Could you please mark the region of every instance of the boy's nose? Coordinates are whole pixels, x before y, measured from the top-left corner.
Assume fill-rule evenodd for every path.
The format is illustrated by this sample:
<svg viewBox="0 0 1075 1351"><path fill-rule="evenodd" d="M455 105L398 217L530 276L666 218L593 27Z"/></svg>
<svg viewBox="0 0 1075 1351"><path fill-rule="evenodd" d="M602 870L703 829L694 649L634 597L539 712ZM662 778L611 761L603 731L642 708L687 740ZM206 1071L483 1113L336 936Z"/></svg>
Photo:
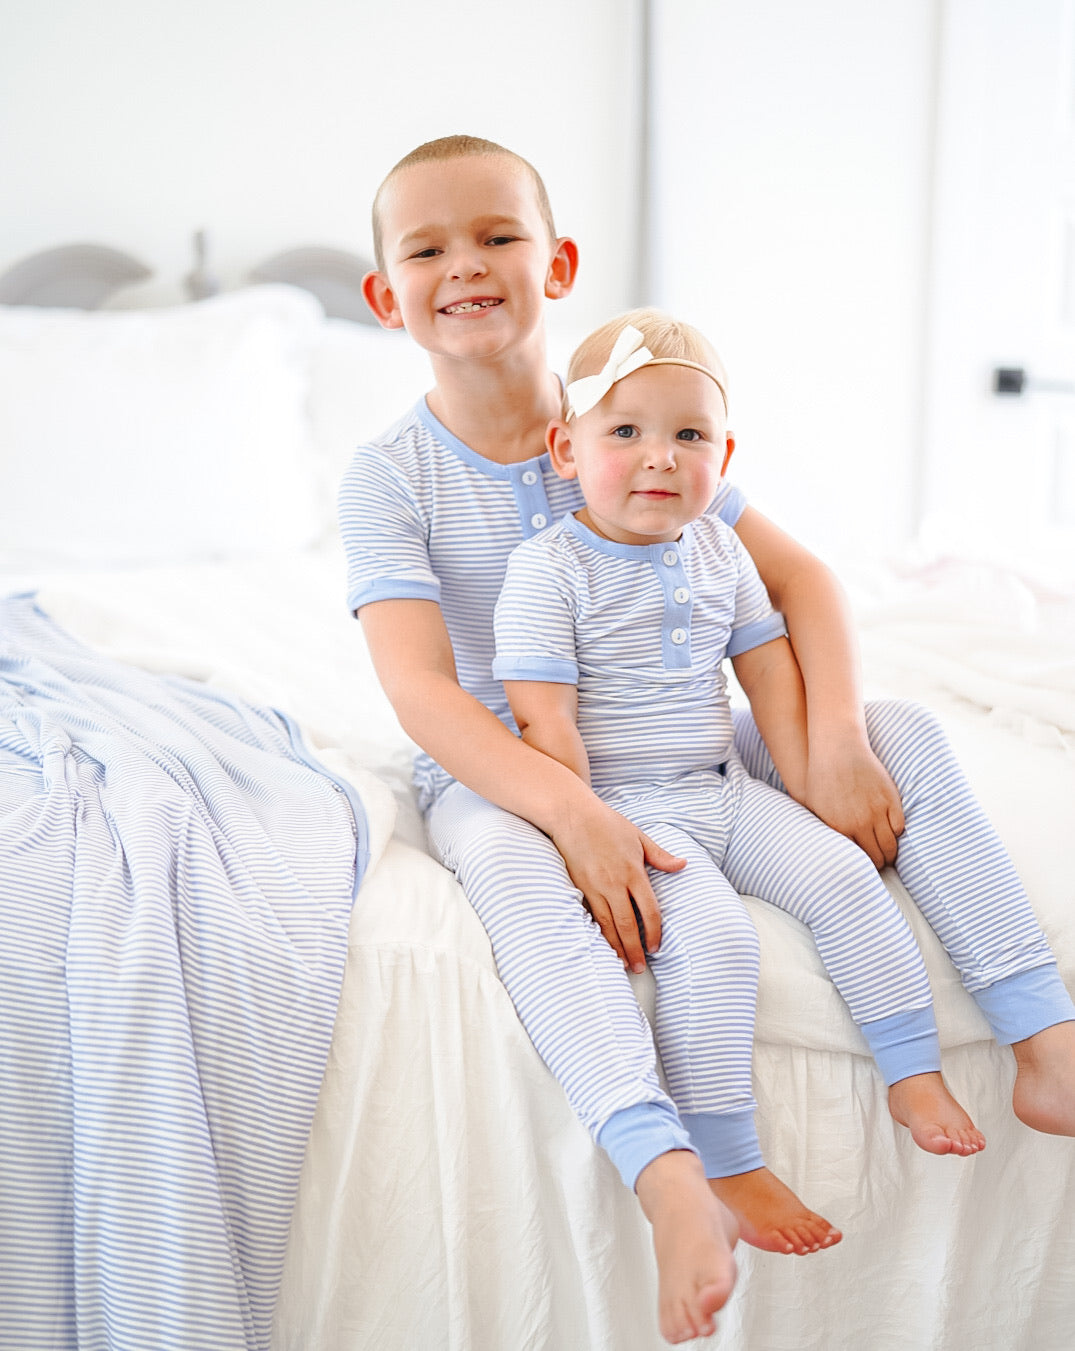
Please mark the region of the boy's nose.
<svg viewBox="0 0 1075 1351"><path fill-rule="evenodd" d="M469 250L459 250L450 257L449 264L450 274L453 279L464 280L483 275L486 269L479 253Z"/></svg>

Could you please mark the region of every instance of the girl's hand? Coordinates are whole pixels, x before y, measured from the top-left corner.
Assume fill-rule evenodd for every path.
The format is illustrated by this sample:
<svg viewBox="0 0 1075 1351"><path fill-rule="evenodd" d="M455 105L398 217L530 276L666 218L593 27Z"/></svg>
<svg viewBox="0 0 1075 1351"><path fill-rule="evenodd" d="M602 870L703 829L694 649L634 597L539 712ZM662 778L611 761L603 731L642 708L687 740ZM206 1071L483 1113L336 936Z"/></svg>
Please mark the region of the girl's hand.
<svg viewBox="0 0 1075 1351"><path fill-rule="evenodd" d="M624 817L593 796L582 811L575 811L551 836L563 858L572 881L581 893L603 934L629 971L644 971L646 953L658 950L661 935L660 910L646 871L647 865L668 872L680 871L687 862L667 852ZM640 921L645 939L645 949L639 931Z"/></svg>
<svg viewBox="0 0 1075 1351"><path fill-rule="evenodd" d="M808 760L805 805L829 826L853 840L865 851L878 869L895 862L898 849L898 837L903 833L905 822L900 796L893 781L868 745L833 743L822 757L812 752Z"/></svg>

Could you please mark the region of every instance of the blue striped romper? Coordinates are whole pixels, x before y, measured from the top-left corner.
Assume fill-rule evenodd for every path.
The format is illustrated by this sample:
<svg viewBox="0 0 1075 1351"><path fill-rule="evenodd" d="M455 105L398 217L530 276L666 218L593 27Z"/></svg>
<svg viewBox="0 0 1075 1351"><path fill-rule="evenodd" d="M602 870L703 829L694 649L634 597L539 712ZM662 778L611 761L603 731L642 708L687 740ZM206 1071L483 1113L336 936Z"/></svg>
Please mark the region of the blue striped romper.
<svg viewBox="0 0 1075 1351"><path fill-rule="evenodd" d="M414 778L432 842L445 865L455 872L488 932L502 979L535 1046L565 1091L578 1117L605 1147L629 1186L647 1163L670 1148L696 1148L659 1077L652 1035L618 959L588 915L551 840L533 826L477 796L420 753ZM556 477L546 455L511 465L497 464L471 450L433 417L423 399L385 434L358 450L340 488L339 520L348 563L348 605L353 611L381 599L424 599L439 603L452 641L460 684L515 730L500 681L492 675L494 607L513 547L582 505L576 483ZM866 710L874 747L902 793L907 824L898 861L903 880L934 926L1002 1042L1017 1040L1073 1014L1056 972L1055 962L998 840L974 802L938 727L923 709L891 701ZM750 774L779 783L750 720L736 729L736 745ZM745 504L738 491L724 483L709 510L733 526ZM968 856L982 862L972 879L964 863ZM705 861L694 844L689 866Z"/></svg>

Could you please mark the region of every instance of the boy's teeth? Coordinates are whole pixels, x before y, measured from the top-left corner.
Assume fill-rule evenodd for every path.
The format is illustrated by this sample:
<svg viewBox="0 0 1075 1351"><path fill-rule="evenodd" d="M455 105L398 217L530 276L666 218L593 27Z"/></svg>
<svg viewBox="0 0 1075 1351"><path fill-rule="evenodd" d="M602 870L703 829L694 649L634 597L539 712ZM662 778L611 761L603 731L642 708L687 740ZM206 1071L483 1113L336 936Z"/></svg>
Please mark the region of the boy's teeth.
<svg viewBox="0 0 1075 1351"><path fill-rule="evenodd" d="M481 301L477 302L464 302L446 307L446 312L450 314L462 312L469 312L486 308L499 302L494 301Z"/></svg>

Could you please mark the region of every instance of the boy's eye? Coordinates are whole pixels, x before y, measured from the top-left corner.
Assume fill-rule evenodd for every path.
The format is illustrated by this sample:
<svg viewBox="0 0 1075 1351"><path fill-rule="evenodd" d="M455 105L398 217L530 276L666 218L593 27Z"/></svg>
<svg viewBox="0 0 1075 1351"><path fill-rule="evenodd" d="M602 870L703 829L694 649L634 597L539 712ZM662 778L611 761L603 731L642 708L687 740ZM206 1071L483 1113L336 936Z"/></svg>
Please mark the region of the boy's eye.
<svg viewBox="0 0 1075 1351"><path fill-rule="evenodd" d="M697 441L703 439L701 433L695 429L689 428L685 428L677 432L677 439L685 441Z"/></svg>
<svg viewBox="0 0 1075 1351"><path fill-rule="evenodd" d="M418 251L411 255L412 258L421 259L434 257L439 255L440 250L431 246Z"/></svg>
<svg viewBox="0 0 1075 1351"><path fill-rule="evenodd" d="M515 242L515 237L506 235L499 235L490 238L487 242L491 245L505 245Z"/></svg>

